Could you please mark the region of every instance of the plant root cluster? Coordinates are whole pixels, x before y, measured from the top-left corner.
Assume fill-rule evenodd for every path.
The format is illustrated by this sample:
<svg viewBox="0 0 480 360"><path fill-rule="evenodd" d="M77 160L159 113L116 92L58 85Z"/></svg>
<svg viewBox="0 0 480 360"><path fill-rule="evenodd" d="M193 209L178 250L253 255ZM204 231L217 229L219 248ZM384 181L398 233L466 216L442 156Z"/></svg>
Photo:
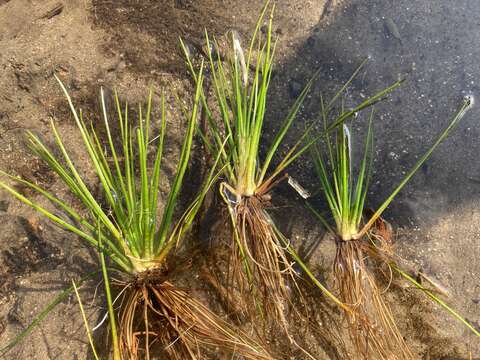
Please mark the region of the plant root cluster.
<svg viewBox="0 0 480 360"><path fill-rule="evenodd" d="M271 219L265 210L269 200L269 195L255 195L241 197L240 201L233 205L228 203L234 228L235 243L231 250L228 272L228 282L238 289L243 299L250 299L249 303L253 302L254 306L250 306L251 317L258 316L258 311L262 314L267 323L280 324L288 335L288 326L286 316L290 303L292 293L291 286L297 287L295 280L296 274L288 258L286 248L282 246L281 242L277 235Z"/></svg>
<svg viewBox="0 0 480 360"><path fill-rule="evenodd" d="M358 359L375 359L396 360L413 359L413 356L397 327L394 317L389 307L383 299L382 291L378 287L374 276L369 268L367 263L369 259L388 265L388 260L393 253L390 235L384 226L372 233L375 243L366 237L356 240L348 240L336 239L337 247L333 270L341 301L352 309L345 312L350 338L358 354ZM382 220L381 224L385 225Z"/></svg>
<svg viewBox="0 0 480 360"><path fill-rule="evenodd" d="M195 299L184 289L175 286L167 277L165 273L158 270L149 270L138 275L134 280L123 284L125 291L120 317L120 330L119 335L121 353L129 359L151 358L151 349L155 347L155 353L159 353L171 359L182 360L190 359L196 360L213 358L206 353L205 349L215 352L221 351L239 356L248 359L271 360L272 358L261 346L256 343L247 335L235 330L227 323L217 316L201 303Z"/></svg>

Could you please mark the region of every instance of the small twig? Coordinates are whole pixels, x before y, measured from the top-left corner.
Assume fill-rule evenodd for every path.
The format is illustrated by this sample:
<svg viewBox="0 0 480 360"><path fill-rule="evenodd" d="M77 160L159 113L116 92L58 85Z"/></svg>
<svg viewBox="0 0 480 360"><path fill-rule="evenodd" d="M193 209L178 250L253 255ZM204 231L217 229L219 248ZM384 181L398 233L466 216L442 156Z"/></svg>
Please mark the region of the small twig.
<svg viewBox="0 0 480 360"><path fill-rule="evenodd" d="M62 13L62 12L64 8L64 4L60 2L59 2L55 4L53 8L52 8L48 11L42 16L41 15L40 19L50 19Z"/></svg>

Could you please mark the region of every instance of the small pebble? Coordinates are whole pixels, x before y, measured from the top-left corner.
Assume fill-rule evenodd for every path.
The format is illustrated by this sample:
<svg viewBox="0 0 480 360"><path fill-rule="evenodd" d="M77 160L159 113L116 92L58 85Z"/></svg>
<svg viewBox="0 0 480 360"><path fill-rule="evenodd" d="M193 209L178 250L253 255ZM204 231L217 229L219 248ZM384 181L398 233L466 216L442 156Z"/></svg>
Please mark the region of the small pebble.
<svg viewBox="0 0 480 360"><path fill-rule="evenodd" d="M399 31L397 26L393 20L394 19L388 18L386 18L385 21L385 27L390 35L401 42L402 42L402 39Z"/></svg>
<svg viewBox="0 0 480 360"><path fill-rule="evenodd" d="M302 91L302 86L300 83L295 80L291 80L288 85L290 96L293 98L297 98L300 94Z"/></svg>
<svg viewBox="0 0 480 360"><path fill-rule="evenodd" d="M1 200L0 203L0 211L2 212L6 212L8 209L9 205L9 201L5 200Z"/></svg>
<svg viewBox="0 0 480 360"><path fill-rule="evenodd" d="M311 48L315 47L316 41L314 36L309 36L311 37L308 37L306 41L306 45Z"/></svg>

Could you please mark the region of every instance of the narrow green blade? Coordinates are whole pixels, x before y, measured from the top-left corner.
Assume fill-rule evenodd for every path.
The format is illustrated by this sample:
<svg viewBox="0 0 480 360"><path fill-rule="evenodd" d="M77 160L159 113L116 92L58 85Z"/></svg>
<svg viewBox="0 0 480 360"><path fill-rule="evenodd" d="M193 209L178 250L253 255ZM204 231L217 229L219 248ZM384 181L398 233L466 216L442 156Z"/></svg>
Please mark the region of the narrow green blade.
<svg viewBox="0 0 480 360"><path fill-rule="evenodd" d="M430 148L417 162L396 188L380 207L376 211L358 234L356 238L361 238L366 233L392 201L395 197L413 176L428 158L430 157L433 152L443 141L453 129L461 120L469 109L470 109L472 104L470 99L464 99L463 103L448 126L444 129L433 145Z"/></svg>
<svg viewBox="0 0 480 360"><path fill-rule="evenodd" d="M0 356L2 356L14 347L35 329L41 322L53 309L75 291L73 285L64 290L38 314L30 324L20 333L16 337L10 341L4 346L0 348ZM78 280L77 283L79 286L99 273L99 271L95 271L86 275Z"/></svg>

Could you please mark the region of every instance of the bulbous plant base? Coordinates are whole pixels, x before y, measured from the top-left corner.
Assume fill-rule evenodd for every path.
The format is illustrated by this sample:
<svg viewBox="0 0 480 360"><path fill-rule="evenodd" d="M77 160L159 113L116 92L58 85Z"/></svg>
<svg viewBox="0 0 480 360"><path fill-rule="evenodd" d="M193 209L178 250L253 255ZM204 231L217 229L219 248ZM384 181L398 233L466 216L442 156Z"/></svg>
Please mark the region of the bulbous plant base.
<svg viewBox="0 0 480 360"><path fill-rule="evenodd" d="M168 274L162 271L153 269L139 274L132 281L122 284L125 288L125 295L120 314L119 325L119 343L122 359L163 359L186 360L212 359L211 354L220 351L241 356L246 359L272 360L272 358L261 346L217 316L201 303L189 295L187 291L174 285L168 278Z"/></svg>
<svg viewBox="0 0 480 360"><path fill-rule="evenodd" d="M373 257L377 260L381 260L380 252L381 250L370 244L369 239L347 240L336 239L337 249L333 269L336 284L338 288L340 300L350 307L352 311L345 311L345 316L348 323L349 335L357 353L353 358L363 359L402 360L414 358L398 329L393 315L388 305L384 302L382 294L378 288L374 276L367 267L365 260L367 256Z"/></svg>

